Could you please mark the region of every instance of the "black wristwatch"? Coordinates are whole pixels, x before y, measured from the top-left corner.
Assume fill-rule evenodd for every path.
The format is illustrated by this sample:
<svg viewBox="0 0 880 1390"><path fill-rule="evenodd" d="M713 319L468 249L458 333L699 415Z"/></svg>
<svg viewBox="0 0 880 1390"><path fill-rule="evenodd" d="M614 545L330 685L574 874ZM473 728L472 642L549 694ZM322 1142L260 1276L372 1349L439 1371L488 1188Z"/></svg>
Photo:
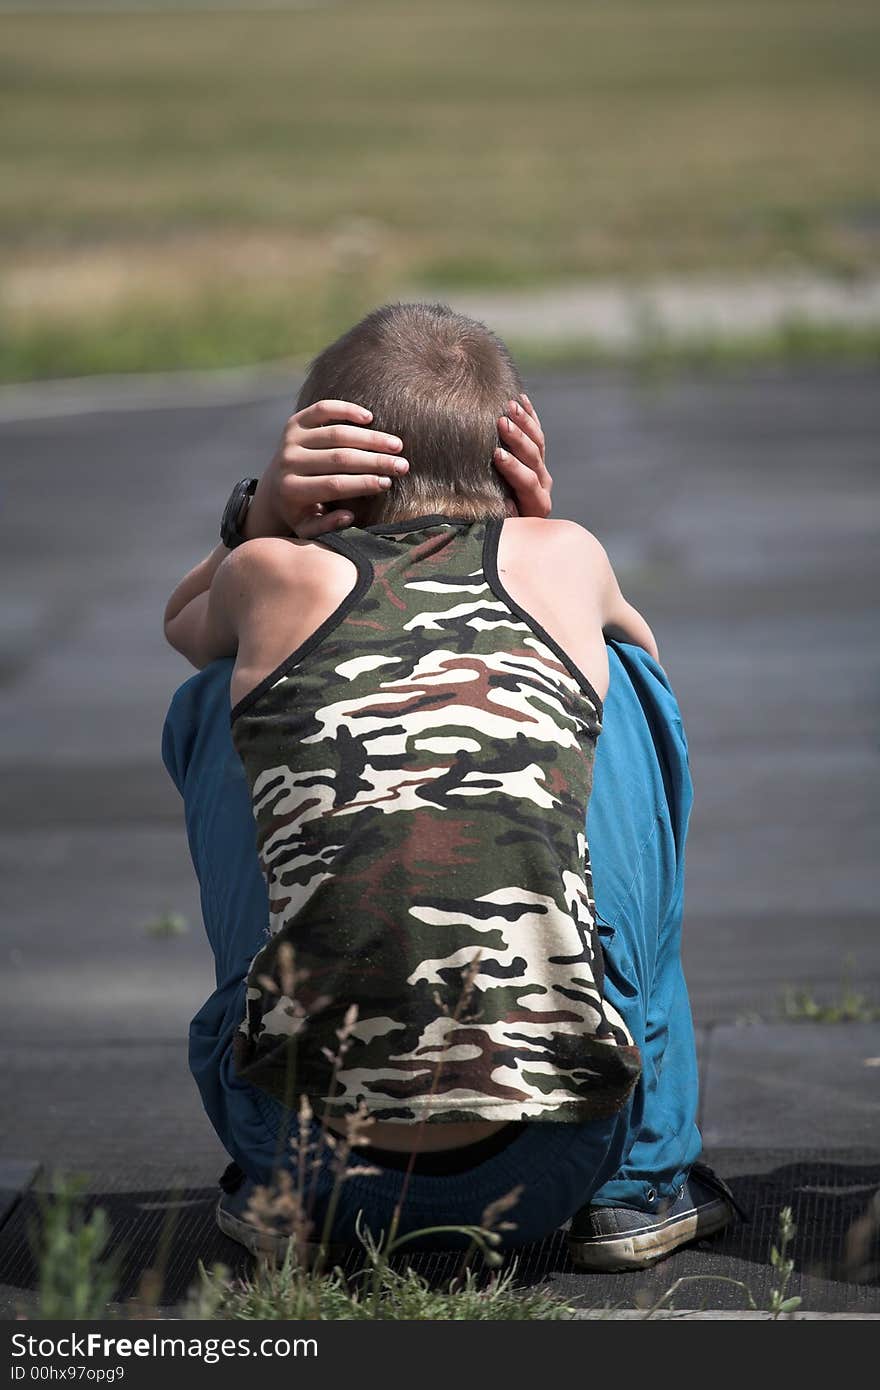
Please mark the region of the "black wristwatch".
<svg viewBox="0 0 880 1390"><path fill-rule="evenodd" d="M230 550L243 543L245 539L241 531L253 496L257 487L259 478L245 478L236 483L225 506L220 527L220 540Z"/></svg>

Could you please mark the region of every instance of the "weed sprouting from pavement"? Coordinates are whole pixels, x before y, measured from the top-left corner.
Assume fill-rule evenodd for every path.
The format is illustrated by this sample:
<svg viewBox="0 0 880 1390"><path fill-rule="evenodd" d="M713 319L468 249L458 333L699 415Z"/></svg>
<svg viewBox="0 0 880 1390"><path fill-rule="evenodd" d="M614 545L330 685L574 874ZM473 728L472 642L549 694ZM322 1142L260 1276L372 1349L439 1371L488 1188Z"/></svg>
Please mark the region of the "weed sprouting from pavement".
<svg viewBox="0 0 880 1390"><path fill-rule="evenodd" d="M167 910L157 917L144 924L144 930L146 934L157 939L171 939L179 937L188 933L190 929L188 921L182 914Z"/></svg>
<svg viewBox="0 0 880 1390"><path fill-rule="evenodd" d="M770 1313L773 1320L800 1307L802 1300L799 1296L786 1297L787 1289L794 1270L794 1262L788 1253L789 1247L794 1238L797 1228L794 1223L792 1209L787 1206L780 1211L778 1221L778 1245L774 1244L771 1249L770 1262L777 1275L777 1283L771 1291L770 1300Z"/></svg>
<svg viewBox="0 0 880 1390"><path fill-rule="evenodd" d="M96 1208L86 1220L83 1205L86 1183L84 1177L55 1175L50 1193L39 1199L41 1226L32 1225L29 1234L38 1269L38 1319L87 1320L103 1316L117 1279L119 1253L109 1251L110 1223L104 1208Z"/></svg>

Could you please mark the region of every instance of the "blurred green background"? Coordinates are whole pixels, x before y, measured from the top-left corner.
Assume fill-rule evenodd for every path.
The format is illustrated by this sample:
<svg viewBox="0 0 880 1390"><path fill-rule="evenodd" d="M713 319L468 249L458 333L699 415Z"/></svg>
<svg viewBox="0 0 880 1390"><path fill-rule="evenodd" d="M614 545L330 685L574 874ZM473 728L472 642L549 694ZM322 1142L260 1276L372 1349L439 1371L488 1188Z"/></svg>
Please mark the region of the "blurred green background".
<svg viewBox="0 0 880 1390"><path fill-rule="evenodd" d="M876 110L880 56L880 8L875 0L543 0L344 0L295 4L46 4L0 5L0 376L7 380L96 372L228 365L307 356L367 307L388 297L433 296L490 285L495 291L564 282L717 272L780 274L802 269L842 278L869 275L880 262L880 130Z"/></svg>

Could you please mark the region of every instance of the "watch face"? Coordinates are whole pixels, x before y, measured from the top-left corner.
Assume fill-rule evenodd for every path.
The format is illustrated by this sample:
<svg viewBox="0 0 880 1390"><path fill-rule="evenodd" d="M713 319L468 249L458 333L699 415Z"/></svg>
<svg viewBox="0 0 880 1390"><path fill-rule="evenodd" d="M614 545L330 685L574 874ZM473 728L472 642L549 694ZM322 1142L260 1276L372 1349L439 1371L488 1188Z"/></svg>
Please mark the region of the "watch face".
<svg viewBox="0 0 880 1390"><path fill-rule="evenodd" d="M243 479L235 485L224 510L220 532L221 541L229 548L241 543L243 538L239 532L257 484L257 479Z"/></svg>

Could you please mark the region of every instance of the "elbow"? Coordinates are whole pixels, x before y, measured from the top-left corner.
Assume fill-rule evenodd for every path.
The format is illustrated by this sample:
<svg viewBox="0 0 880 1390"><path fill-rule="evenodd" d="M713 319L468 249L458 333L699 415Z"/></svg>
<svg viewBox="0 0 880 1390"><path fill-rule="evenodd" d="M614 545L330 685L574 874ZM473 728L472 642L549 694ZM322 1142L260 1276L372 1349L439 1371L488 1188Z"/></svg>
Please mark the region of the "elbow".
<svg viewBox="0 0 880 1390"><path fill-rule="evenodd" d="M659 651L653 632L642 616L631 605L626 604L618 621L603 624L604 636L641 648L659 664Z"/></svg>
<svg viewBox="0 0 880 1390"><path fill-rule="evenodd" d="M632 640L659 664L660 659L657 641L651 628L641 615L635 614L638 620L634 627Z"/></svg>
<svg viewBox="0 0 880 1390"><path fill-rule="evenodd" d="M163 631L166 642L176 651L180 651L179 640L176 640L175 631L176 633L174 616L169 616L169 606L166 610L163 622Z"/></svg>
<svg viewBox="0 0 880 1390"><path fill-rule="evenodd" d="M193 666L197 669L201 669L201 663L197 660L190 643L188 643L177 618L166 618L163 626L165 639L169 646L181 655Z"/></svg>
<svg viewBox="0 0 880 1390"><path fill-rule="evenodd" d="M176 600L176 593L171 595L166 605L163 616L163 628L165 637L171 646L176 646L172 634L174 626L175 620L182 611L180 604Z"/></svg>

